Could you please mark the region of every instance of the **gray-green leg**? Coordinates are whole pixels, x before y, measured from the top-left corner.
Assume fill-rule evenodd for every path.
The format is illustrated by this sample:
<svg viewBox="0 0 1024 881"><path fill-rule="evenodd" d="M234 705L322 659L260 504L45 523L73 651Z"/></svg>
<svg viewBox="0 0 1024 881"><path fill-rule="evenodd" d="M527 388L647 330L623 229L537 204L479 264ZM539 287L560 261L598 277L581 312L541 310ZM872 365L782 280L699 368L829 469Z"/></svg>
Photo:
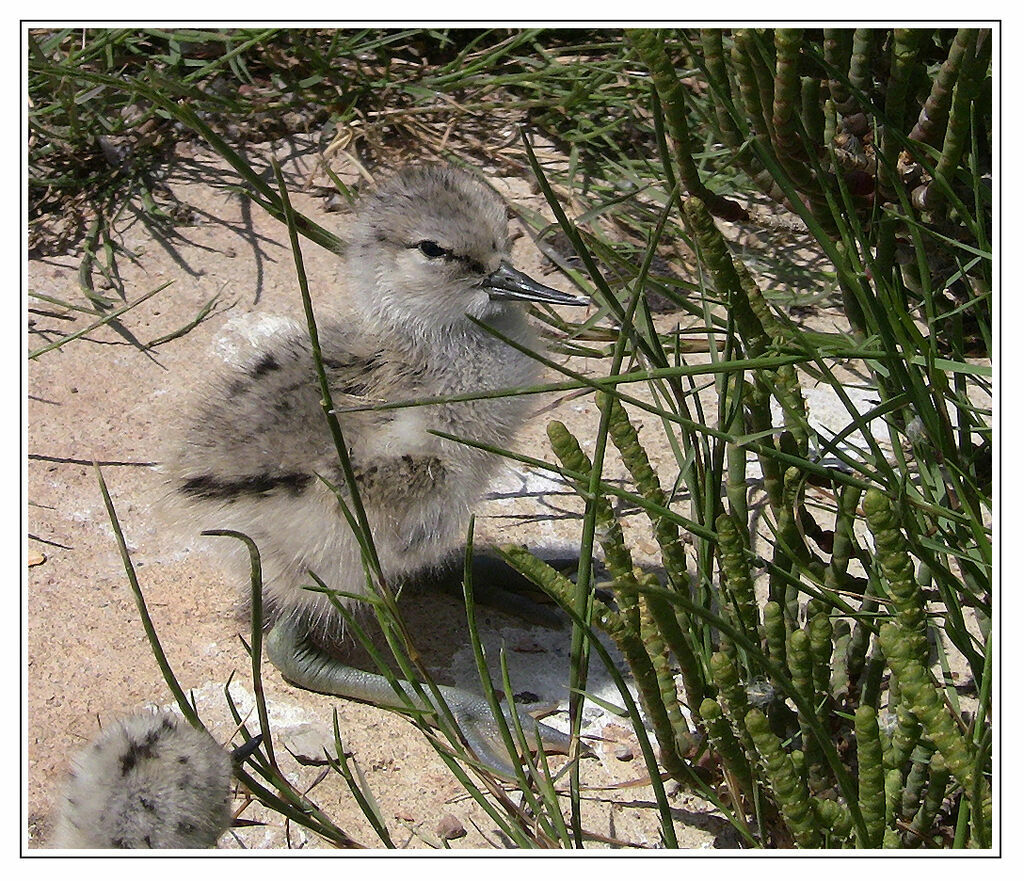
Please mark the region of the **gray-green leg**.
<svg viewBox="0 0 1024 881"><path fill-rule="evenodd" d="M440 710L430 702L429 691L424 700L407 681L398 680L409 697L409 703L403 702L385 677L345 665L329 655L291 622L283 621L275 625L268 635L265 644L268 657L286 679L308 690L359 700L387 709L405 709L409 706L437 716ZM482 763L501 776L514 780L515 774L496 722L485 699L458 688L441 686L440 691L457 722L468 744ZM552 752L568 753L569 737L534 719L518 707L516 711L531 744L534 725L538 728L544 748ZM503 707L507 719L510 711Z"/></svg>

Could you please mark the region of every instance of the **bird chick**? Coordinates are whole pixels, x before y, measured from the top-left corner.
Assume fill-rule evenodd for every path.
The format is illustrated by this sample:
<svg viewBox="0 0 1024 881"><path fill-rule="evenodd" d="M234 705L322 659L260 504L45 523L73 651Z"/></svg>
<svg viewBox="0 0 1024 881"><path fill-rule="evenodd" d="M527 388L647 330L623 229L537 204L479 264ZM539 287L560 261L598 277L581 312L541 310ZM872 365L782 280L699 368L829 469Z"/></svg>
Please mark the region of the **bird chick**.
<svg viewBox="0 0 1024 881"><path fill-rule="evenodd" d="M73 770L61 800L51 848L212 848L230 823L231 757L207 732L194 728L170 712L141 713L105 727L96 740L73 760Z"/></svg>
<svg viewBox="0 0 1024 881"><path fill-rule="evenodd" d="M394 586L425 578L449 564L464 538L470 513L501 462L498 456L431 434L434 430L505 449L524 419L524 398L514 396L387 410L352 409L368 405L529 386L539 378L538 363L482 328L474 318L530 349L539 345L524 313L523 300L579 305L586 302L540 284L512 267L506 208L498 197L469 173L441 165L406 167L364 201L348 249L349 306L339 318L320 322L319 340L329 386L384 577ZM333 590L358 595L367 590L360 548L331 484L348 496L344 473L324 415L309 336L298 327L261 348L246 365L222 376L193 412L169 469L172 491L199 528L240 530L256 542L262 556L265 606L272 629L267 641L268 655L289 680L310 689L390 706L403 705L384 678L344 666L321 648L340 633L344 621L325 594L308 590L312 571ZM484 700L451 689L452 707L474 749L507 773L503 749L485 741L498 738ZM562 737L544 726L555 742Z"/></svg>

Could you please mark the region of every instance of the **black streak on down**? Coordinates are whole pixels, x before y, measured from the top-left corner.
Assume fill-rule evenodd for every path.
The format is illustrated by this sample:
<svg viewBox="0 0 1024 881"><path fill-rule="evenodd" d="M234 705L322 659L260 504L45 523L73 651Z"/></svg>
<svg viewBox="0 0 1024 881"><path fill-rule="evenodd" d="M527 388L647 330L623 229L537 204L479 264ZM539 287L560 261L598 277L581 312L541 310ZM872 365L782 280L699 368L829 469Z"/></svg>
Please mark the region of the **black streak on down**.
<svg viewBox="0 0 1024 881"><path fill-rule="evenodd" d="M298 472L288 472L281 474L263 474L247 476L231 480L217 479L210 475L203 475L186 480L179 489L183 494L199 498L212 499L231 499L249 495L261 495L279 489L283 489L297 495L313 480L311 475Z"/></svg>

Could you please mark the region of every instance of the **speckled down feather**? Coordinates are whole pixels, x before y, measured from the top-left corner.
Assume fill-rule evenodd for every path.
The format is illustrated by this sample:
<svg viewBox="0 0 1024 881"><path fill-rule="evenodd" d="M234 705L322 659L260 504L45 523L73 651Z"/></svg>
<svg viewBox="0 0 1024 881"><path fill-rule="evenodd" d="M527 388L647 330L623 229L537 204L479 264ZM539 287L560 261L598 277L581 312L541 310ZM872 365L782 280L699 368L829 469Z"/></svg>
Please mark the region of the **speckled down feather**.
<svg viewBox="0 0 1024 881"><path fill-rule="evenodd" d="M57 848L212 848L230 823L231 757L207 734L168 712L145 712L108 725L91 745L74 758L72 773L61 799L57 824L51 846Z"/></svg>
<svg viewBox="0 0 1024 881"><path fill-rule="evenodd" d="M537 345L522 304L494 299L480 283L509 257L508 215L502 201L472 175L444 165L406 168L362 203L349 250L347 297L328 298L338 318L322 318L318 332L331 391L385 575L395 584L445 563L463 540L470 512L500 465L501 458L430 434L433 429L500 447L509 447L530 399L515 397L382 411L345 412L353 406L530 385L540 375L537 363L474 324L471 315L525 345ZM345 482L323 412L306 328L297 326L255 349L244 364L226 368L199 398L166 468L179 519L201 529L235 529L255 539L262 556L267 625L288 616L313 632L332 634L340 630L341 617L323 595L306 590L312 570L332 588L357 595L365 590L364 571L357 542L327 481L344 488ZM248 557L239 553L239 584L248 584Z"/></svg>

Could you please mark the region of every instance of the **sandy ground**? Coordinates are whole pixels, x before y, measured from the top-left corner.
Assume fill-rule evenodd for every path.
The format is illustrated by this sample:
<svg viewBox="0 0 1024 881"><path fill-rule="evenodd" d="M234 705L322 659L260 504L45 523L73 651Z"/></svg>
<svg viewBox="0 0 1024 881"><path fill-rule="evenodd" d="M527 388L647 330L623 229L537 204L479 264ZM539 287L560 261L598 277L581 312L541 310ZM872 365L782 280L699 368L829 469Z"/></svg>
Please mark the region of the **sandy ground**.
<svg viewBox="0 0 1024 881"><path fill-rule="evenodd" d="M226 188L237 181L220 160L203 150L183 150L168 182L178 199L192 208L191 221L161 238L130 217L120 226L121 245L137 259L118 261L129 301L171 280L173 284L124 316L120 330L104 328L31 362L29 369L29 513L28 630L28 846L43 847L52 828L52 810L71 755L91 739L101 725L146 705L172 702L145 637L90 463L100 463L129 545L153 620L173 669L211 731L224 743L234 732L223 687L233 673L232 693L243 712L252 704L249 662L239 636L247 631L239 600L247 586L230 583L218 564L216 543L201 547L170 534L150 510L161 489L155 465L169 425L211 367L275 328L276 316L299 317L301 306L285 229ZM301 790L315 784L323 768L294 761L280 745L314 757L330 742L332 711L337 710L344 745L362 770L398 845L415 848L438 845L440 824L454 817L467 833L450 844L465 848L506 847L489 817L472 802L415 727L393 713L296 689L267 665L264 676L274 730L285 770ZM658 822L650 787L598 788L644 776L644 764L627 731L591 708L586 732L608 737L585 767L584 824L590 831L640 847L658 846ZM479 511L478 540L522 541L537 551L571 550L579 536L578 501L565 487L524 466L507 469ZM493 660L502 641L509 650L514 684L547 700L564 700L568 671L568 638L483 609L481 626ZM419 649L440 681L477 687L461 604L449 597L424 596L402 604ZM734 846L731 828L706 802L672 785L669 791L681 847ZM264 824L228 832L221 840L221 848L322 847L323 842L252 803L241 815ZM310 795L353 839L370 846L380 845L340 777L330 772ZM314 171L313 153L280 148L296 207L329 228L344 231L345 216L326 213L324 199L304 186ZM80 253L30 261L29 290L71 302L81 302L77 278ZM543 428L553 414L590 435L598 417L591 397L568 400L534 418L518 444L528 454L550 459ZM345 291L339 259L307 242L302 246L315 301L323 306ZM34 301L29 348L88 324L90 319L62 320ZM524 235L513 253L519 267L557 286L565 286ZM219 298L213 313L185 335L145 352L138 346L182 327L213 297ZM524 182L499 182L510 198L547 210ZM634 542L654 559L655 544L639 531Z"/></svg>

